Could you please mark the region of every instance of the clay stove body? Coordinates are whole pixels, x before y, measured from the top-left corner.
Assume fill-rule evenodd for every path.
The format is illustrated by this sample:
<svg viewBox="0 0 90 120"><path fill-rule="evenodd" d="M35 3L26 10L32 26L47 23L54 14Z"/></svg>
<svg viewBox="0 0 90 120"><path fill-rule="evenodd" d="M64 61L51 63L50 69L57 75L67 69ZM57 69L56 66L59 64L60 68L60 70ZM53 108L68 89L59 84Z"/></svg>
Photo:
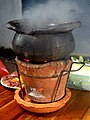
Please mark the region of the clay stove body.
<svg viewBox="0 0 90 120"><path fill-rule="evenodd" d="M16 56L16 61L21 75L24 83L26 93L29 98L34 101L37 102L41 103L54 102L58 100L59 100L64 97L65 93L66 85L68 78L69 74L62 71L69 71L71 66L71 61L69 60L64 60L49 62L42 64L34 64L25 62L21 60L17 57Z"/></svg>
<svg viewBox="0 0 90 120"><path fill-rule="evenodd" d="M19 104L25 109L31 112L38 113L50 113L58 110L64 106L67 103L71 96L71 94L70 90L66 88L66 84L69 76L69 73L66 71L70 71L72 62L71 60L62 60L50 62L45 63L41 64L35 64L29 63L19 59L17 56L16 59L15 59L18 66L18 68L23 80L25 88L22 89L24 90L18 89L17 90L16 89L14 98L17 102ZM22 97L22 93L23 91L23 95Z"/></svg>

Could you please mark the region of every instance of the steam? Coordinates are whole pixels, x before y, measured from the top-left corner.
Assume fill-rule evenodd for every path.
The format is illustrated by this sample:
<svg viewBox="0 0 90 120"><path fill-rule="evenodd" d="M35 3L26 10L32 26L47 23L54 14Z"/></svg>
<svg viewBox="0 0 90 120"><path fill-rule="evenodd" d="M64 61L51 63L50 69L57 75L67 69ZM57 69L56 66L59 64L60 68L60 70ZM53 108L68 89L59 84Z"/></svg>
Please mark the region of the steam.
<svg viewBox="0 0 90 120"><path fill-rule="evenodd" d="M68 1L62 0L64 1L58 0L48 0L46 3L40 4L35 5L29 8L28 8L24 11L23 18L28 19L30 23L35 24L40 26L41 24L41 26L45 24L59 24L61 23L75 21L76 19L76 17L79 12L79 9L76 3L73 0L73 3L67 0Z"/></svg>

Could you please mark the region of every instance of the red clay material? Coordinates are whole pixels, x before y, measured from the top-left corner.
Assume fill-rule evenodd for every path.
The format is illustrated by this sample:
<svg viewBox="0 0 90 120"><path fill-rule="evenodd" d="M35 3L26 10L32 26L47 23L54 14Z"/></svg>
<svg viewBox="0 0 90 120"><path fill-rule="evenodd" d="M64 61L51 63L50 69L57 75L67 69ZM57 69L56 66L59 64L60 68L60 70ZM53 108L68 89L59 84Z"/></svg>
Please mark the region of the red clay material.
<svg viewBox="0 0 90 120"><path fill-rule="evenodd" d="M52 101L52 97L54 97L53 100L54 98L53 102L54 101L60 100L63 96L64 98L65 93L66 85L68 78L68 74L65 75L61 77L61 79L59 77L60 73L64 70L70 70L71 62L72 61L68 60L50 62L42 64L35 64L24 62L18 59L18 57L16 57L16 61L18 65L19 70L23 80L25 86L25 90L28 97L32 100L36 102L43 103L51 102ZM55 92L55 86L57 90L56 94L55 96L54 90ZM58 89L57 87L57 83L59 81L58 85ZM60 81L58 80L60 79Z"/></svg>
<svg viewBox="0 0 90 120"><path fill-rule="evenodd" d="M56 102L51 103L41 104L33 102L28 98L26 99L25 97L27 96L24 96L25 100L21 98L20 94L21 95L20 93L22 91L19 89L16 90L15 93L14 99L18 102L16 103L19 103L21 106L22 107L28 111L36 113L48 113L56 111L63 107L69 100L71 96L71 94L70 90L66 88L66 93L65 97L60 100Z"/></svg>

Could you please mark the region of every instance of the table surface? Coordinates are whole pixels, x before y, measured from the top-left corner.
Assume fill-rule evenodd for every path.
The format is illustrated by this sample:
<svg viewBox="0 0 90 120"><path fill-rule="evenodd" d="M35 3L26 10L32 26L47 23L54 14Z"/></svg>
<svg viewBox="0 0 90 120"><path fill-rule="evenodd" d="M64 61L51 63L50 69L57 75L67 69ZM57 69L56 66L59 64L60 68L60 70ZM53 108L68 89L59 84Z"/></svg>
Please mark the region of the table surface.
<svg viewBox="0 0 90 120"><path fill-rule="evenodd" d="M0 84L0 120L90 120L90 93L89 91L85 91L70 89L71 91L71 95L72 93L70 100L66 103L64 107L57 111L52 113L44 114L40 114L32 113L28 111L27 111L20 106L14 99L15 90L10 89L6 88ZM10 65L9 67L11 67Z"/></svg>

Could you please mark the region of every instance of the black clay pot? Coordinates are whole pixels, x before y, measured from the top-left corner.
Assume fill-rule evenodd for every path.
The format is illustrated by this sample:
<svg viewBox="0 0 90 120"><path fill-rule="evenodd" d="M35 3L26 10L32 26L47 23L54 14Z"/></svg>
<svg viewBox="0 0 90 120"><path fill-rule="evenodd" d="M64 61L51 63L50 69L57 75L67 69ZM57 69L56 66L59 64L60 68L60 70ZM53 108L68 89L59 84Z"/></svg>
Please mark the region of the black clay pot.
<svg viewBox="0 0 90 120"><path fill-rule="evenodd" d="M7 27L12 30L16 31L16 33L13 39L12 44L13 49L17 55L24 58L29 59L36 62L49 61L55 60L64 59L68 56L73 52L75 48L75 44L74 39L72 34L72 30L76 28L80 27L80 23L79 21L75 22L68 23L57 25L53 25L46 26L42 28L37 27L32 25L32 27L26 20L20 19L22 20L15 20L8 22Z"/></svg>

